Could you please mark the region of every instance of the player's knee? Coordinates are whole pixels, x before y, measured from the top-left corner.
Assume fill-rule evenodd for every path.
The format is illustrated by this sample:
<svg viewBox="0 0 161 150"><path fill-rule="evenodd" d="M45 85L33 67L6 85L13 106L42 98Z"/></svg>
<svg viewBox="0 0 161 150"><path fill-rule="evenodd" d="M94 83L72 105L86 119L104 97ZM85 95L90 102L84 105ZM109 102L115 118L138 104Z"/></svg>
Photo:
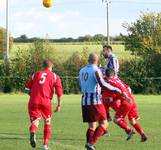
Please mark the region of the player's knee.
<svg viewBox="0 0 161 150"><path fill-rule="evenodd" d="M44 121L45 124L49 124L50 126L51 122L51 118L49 118L45 120Z"/></svg>
<svg viewBox="0 0 161 150"><path fill-rule="evenodd" d="M121 118L116 118L116 116L113 120L113 122L117 124L119 121L123 121L125 119Z"/></svg>
<svg viewBox="0 0 161 150"><path fill-rule="evenodd" d="M38 127L39 125L40 118L38 118L34 120L30 123L33 124Z"/></svg>
<svg viewBox="0 0 161 150"><path fill-rule="evenodd" d="M136 123L136 121L134 117L133 119L132 119L129 121L131 125L135 125Z"/></svg>
<svg viewBox="0 0 161 150"><path fill-rule="evenodd" d="M136 123L136 122L135 118L133 118L130 120L129 121L131 125L135 125Z"/></svg>
<svg viewBox="0 0 161 150"><path fill-rule="evenodd" d="M105 128L106 129L108 125L108 121L106 120L102 120L99 124Z"/></svg>

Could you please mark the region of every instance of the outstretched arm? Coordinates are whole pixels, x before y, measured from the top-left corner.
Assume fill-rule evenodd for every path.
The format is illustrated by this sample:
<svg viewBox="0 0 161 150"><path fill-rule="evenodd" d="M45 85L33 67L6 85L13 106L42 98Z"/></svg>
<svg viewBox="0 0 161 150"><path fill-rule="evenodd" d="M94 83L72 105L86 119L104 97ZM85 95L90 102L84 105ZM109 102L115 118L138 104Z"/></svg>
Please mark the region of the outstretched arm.
<svg viewBox="0 0 161 150"><path fill-rule="evenodd" d="M113 86L108 83L107 84L103 78L102 74L100 70L97 70L95 73L95 75L96 79L101 87L107 88L112 91L117 92L121 94L122 93L120 89Z"/></svg>

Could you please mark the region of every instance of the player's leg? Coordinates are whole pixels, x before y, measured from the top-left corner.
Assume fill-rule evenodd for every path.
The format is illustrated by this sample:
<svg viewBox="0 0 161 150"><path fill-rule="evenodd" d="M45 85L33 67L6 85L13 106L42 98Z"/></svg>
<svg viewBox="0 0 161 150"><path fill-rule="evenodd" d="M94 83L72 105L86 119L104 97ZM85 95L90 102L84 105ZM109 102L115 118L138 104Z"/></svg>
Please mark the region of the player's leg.
<svg viewBox="0 0 161 150"><path fill-rule="evenodd" d="M131 111L129 112L128 117L130 123L141 136L141 142L145 142L147 139L147 138L143 129L139 123L137 121L140 117L137 110L137 106L135 103L132 107Z"/></svg>
<svg viewBox="0 0 161 150"><path fill-rule="evenodd" d="M28 106L28 110L30 118L30 122L31 122L29 129L30 135L30 143L33 148L37 147L36 146L36 133L39 123L41 114L40 113L38 109L38 105L30 104Z"/></svg>
<svg viewBox="0 0 161 150"><path fill-rule="evenodd" d="M89 122L88 124L88 128L86 134L86 140L87 142L85 146L87 149L88 150L95 150L95 148L93 142L93 138L95 131L95 130L97 126L97 122Z"/></svg>
<svg viewBox="0 0 161 150"><path fill-rule="evenodd" d="M144 131L140 124L135 120L135 119L134 117L131 121L130 119L130 123L141 136L141 142L145 142L147 140L147 136L146 136Z"/></svg>
<svg viewBox="0 0 161 150"><path fill-rule="evenodd" d="M49 141L51 136L51 118L47 118L49 119L44 120L44 139L43 146L42 150L48 150Z"/></svg>
<svg viewBox="0 0 161 150"><path fill-rule="evenodd" d="M104 103L104 105L106 112L108 122L112 121L112 117L110 115L110 102L105 99L103 105ZM106 101L105 102L105 100L106 100Z"/></svg>
<svg viewBox="0 0 161 150"><path fill-rule="evenodd" d="M43 146L42 150L48 150L49 141L51 136L51 117L52 113L50 112L52 112L52 108L51 104L47 105L41 105L41 110L42 116L44 119L44 137Z"/></svg>
<svg viewBox="0 0 161 150"><path fill-rule="evenodd" d="M127 139L128 140L133 136L134 132L128 125L125 119L126 116L130 110L131 106L131 105L124 103L126 104L121 104L115 115L114 119L114 123L116 124L123 129L124 129L128 136Z"/></svg>
<svg viewBox="0 0 161 150"><path fill-rule="evenodd" d="M108 124L107 120L101 120L100 122L99 120L99 125L96 129L93 136L93 143L91 144L95 144L101 136L105 134L106 132L107 134L107 128Z"/></svg>
<svg viewBox="0 0 161 150"><path fill-rule="evenodd" d="M107 133L107 128L108 124L107 120L106 111L104 105L99 105L96 107L98 114L95 115L99 117L97 119L99 123L99 125L96 129L93 136L93 143L91 144L95 144L100 137L106 133Z"/></svg>

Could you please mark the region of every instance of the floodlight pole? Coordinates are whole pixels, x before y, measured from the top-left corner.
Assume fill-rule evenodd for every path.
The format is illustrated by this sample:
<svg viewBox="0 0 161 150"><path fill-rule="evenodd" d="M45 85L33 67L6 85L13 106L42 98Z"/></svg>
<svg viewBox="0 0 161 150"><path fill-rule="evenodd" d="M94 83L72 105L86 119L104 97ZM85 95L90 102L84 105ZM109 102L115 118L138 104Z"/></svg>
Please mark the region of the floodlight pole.
<svg viewBox="0 0 161 150"><path fill-rule="evenodd" d="M6 65L8 65L9 61L9 18L8 20L9 12L9 0L6 0Z"/></svg>
<svg viewBox="0 0 161 150"><path fill-rule="evenodd" d="M106 28L107 32L107 44L110 45L110 41L109 28L109 4L112 2L108 0L102 0L102 2L106 4L107 14L107 25L106 23L107 30Z"/></svg>

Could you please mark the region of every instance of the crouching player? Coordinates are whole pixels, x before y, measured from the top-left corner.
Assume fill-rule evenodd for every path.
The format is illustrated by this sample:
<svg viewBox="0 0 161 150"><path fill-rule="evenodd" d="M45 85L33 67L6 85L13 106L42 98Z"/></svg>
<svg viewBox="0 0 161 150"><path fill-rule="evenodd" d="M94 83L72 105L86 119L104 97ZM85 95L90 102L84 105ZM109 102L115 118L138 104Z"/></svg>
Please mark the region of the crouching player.
<svg viewBox="0 0 161 150"><path fill-rule="evenodd" d="M141 142L143 142L147 140L147 137L146 137L144 132L142 128L138 122L137 121L139 118L139 116L136 102L135 101L134 96L132 95L130 87L127 85L122 81L114 76L114 71L111 69L107 69L106 71L106 75L107 79L106 82L121 89L123 92L125 96L129 97L129 102L128 104L126 100L125 102L125 98L123 95L113 94L113 99L115 103L120 99L121 101L120 106L113 110L117 111L116 112L114 122L122 128L125 129L126 133L128 133L128 137L127 140L129 140L132 136L134 133L134 131L129 127L128 126L125 120L125 118L127 115L130 123L141 136ZM106 100L107 96L107 91L104 90L103 94Z"/></svg>
<svg viewBox="0 0 161 150"><path fill-rule="evenodd" d="M88 128L86 134L86 136L87 142L85 146L87 149L88 150L95 150L95 149L94 145L97 141L103 134L107 132L107 128L106 130L108 124L106 115L106 111L102 102L100 85L101 86L103 86L113 91L120 92L121 94L121 91L117 88L114 87L107 83L103 80L102 74L98 67L97 68L98 62L98 57L95 53L91 53L93 54L90 54L88 60L89 64L84 67L80 70L79 77L80 84L82 95L82 112L83 122L87 122L88 124ZM97 127L97 123L98 121L99 125Z"/></svg>
<svg viewBox="0 0 161 150"><path fill-rule="evenodd" d="M45 69L35 73L29 81L27 82L26 87L25 89L29 91L30 95L30 97L28 105L28 110L31 123L29 130L30 132L30 143L33 148L37 147L36 146L36 133L39 123L41 117L43 117L44 121L44 141L42 150L48 150L48 145L51 133L51 129L50 122L51 124L52 106L52 100L54 92L56 92L57 96L57 105L55 111L56 112L60 111L61 102L61 98L63 93L61 81L59 77L59 76L52 72L53 64L54 63L50 60L45 60L43 63L43 65Z"/></svg>

